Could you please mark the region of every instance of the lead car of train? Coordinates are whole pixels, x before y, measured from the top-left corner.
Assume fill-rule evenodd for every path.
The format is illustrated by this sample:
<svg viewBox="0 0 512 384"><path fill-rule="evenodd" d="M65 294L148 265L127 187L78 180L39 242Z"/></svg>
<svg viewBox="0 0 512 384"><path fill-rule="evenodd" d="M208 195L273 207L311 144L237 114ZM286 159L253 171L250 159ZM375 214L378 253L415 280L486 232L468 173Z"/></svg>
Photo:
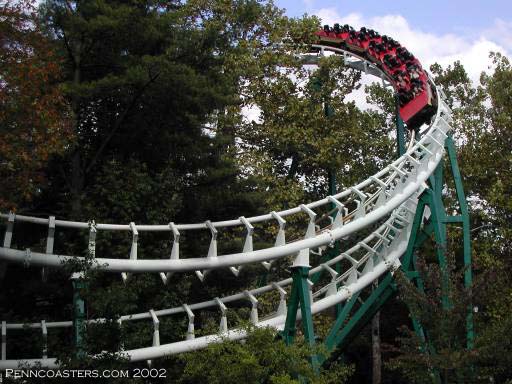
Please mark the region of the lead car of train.
<svg viewBox="0 0 512 384"><path fill-rule="evenodd" d="M424 123L428 123L435 112L437 100L434 87L420 63L409 51L395 40L385 35L381 35L373 30L364 27L357 31L347 25L334 24L332 28L326 24L321 31L315 32L319 44L343 49L351 52L372 62L387 74L397 92L399 105L399 114L410 130L418 128Z"/></svg>

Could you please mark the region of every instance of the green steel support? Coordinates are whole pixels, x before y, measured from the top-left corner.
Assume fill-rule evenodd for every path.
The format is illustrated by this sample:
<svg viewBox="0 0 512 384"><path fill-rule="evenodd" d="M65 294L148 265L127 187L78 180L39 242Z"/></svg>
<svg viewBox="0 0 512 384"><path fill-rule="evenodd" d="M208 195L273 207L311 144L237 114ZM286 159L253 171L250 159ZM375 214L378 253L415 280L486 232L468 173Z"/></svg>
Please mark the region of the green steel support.
<svg viewBox="0 0 512 384"><path fill-rule="evenodd" d="M445 223L461 223L461 225L464 221L463 217L459 215L455 215L453 216L446 216L444 220Z"/></svg>
<svg viewBox="0 0 512 384"><path fill-rule="evenodd" d="M83 279L83 275L75 272L71 278L73 287L73 331L75 351L76 357L80 358L85 356L84 339L85 322L86 318L85 309L85 303L80 292L86 288L87 282Z"/></svg>
<svg viewBox="0 0 512 384"><path fill-rule="evenodd" d="M435 251L441 271L442 279L441 290L442 288L442 302L443 308L449 308L450 306L448 290L449 290L449 276L448 265L445 252L446 252L446 225L443 220L445 215L444 208L440 196L434 191L427 189L424 193L428 198L430 200L428 204L431 212L431 221L433 225L433 231L435 242Z"/></svg>
<svg viewBox="0 0 512 384"><path fill-rule="evenodd" d="M340 254L340 245L339 241L336 241L333 248L329 248L321 257L321 263L324 263ZM331 170L328 173L328 194L332 196L336 194L337 190L336 183L336 176L335 171ZM317 283L322 275L323 269L309 277L313 283ZM339 273L341 273L341 267L340 263L336 263L334 269ZM329 210L332 211L337 207L332 202L329 206ZM337 313L342 310L339 304L335 307L337 308ZM334 219L336 212L332 212L331 217Z"/></svg>
<svg viewBox="0 0 512 384"><path fill-rule="evenodd" d="M257 286L260 287L264 286L268 284L268 278L269 272L266 268L263 273L259 275L257 282Z"/></svg>
<svg viewBox="0 0 512 384"><path fill-rule="evenodd" d="M432 195L431 190L427 190L420 196L413 223L411 234L406 252L403 258L404 263L402 267L406 276L410 280L414 282L416 286L421 292L425 291L423 282L417 270L416 259L416 250L420 248L427 239L429 239L434 231L434 223L430 220L421 230L421 225L424 217L425 207L433 205ZM422 351L428 350L431 354L436 353L431 343L428 342L426 333L421 324L413 315L411 318L414 330L422 342ZM434 382L438 383L441 381L439 372L433 372L434 376Z"/></svg>
<svg viewBox="0 0 512 384"><path fill-rule="evenodd" d="M347 346L382 307L397 291L392 275L389 272L380 282L377 287L352 316L348 322L338 321L334 324L325 340L326 349L332 353L336 347L339 351ZM411 235L406 252L401 260L403 261L402 268L406 277L412 280L420 290L424 290L422 281L415 269L414 251L421 246L423 242L429 238L433 230L431 221L421 229L425 206L430 205L431 197L427 194L423 194L420 198L413 224ZM419 321L413 317L412 322L413 328L424 344L422 348L430 353L435 353L433 346L428 343L426 334ZM349 301L344 308L346 310L345 319L354 304ZM440 383L440 376L438 372L433 372L433 379L435 383Z"/></svg>
<svg viewBox="0 0 512 384"><path fill-rule="evenodd" d="M336 175L335 171L331 170L328 175L329 177L329 195L334 195L337 193L336 180ZM334 257L338 256L341 252L340 240L334 243L334 247L328 250L326 257L329 260ZM335 307L336 315L337 319L339 317L342 311L342 304L337 304ZM335 271L341 274L341 263L337 262L334 267ZM334 210L336 208L334 204L331 203L330 210ZM332 219L334 220L336 213L334 211L331 215ZM328 116L330 116L329 111L330 110L326 110Z"/></svg>
<svg viewBox="0 0 512 384"><path fill-rule="evenodd" d="M308 280L310 267L294 267L292 273L292 285L290 297L287 310L287 315L285 323L285 327L282 333L282 337L287 345L291 345L294 341L296 333L296 318L299 305L301 310L304 338L310 347L314 347L315 343L315 338L312 314L311 309L310 290ZM319 366L318 357L315 353L311 357L311 363L316 372Z"/></svg>
<svg viewBox="0 0 512 384"><path fill-rule="evenodd" d="M333 351L334 348L342 348L346 345L356 336L358 331L363 328L366 322L370 320L385 302L395 291L392 275L388 273L381 281L378 286L365 301L363 305L359 308L346 325L344 325L344 320L335 322L325 340L326 347L328 351ZM413 253L415 245L415 241L409 240L408 247L403 259L403 267L406 271L406 274L413 271ZM420 233L421 222L425 204L420 200L415 218L413 223L412 234ZM413 327L417 330L419 335L424 334L418 322L413 321ZM350 311L353 305L348 302L343 309L347 309L346 317ZM425 234L422 239L428 238Z"/></svg>
<svg viewBox="0 0 512 384"><path fill-rule="evenodd" d="M328 184L329 182L328 189L328 193L329 195L333 195L336 194L337 190L336 181L336 174L334 170L330 170L328 173ZM332 205L334 204L331 204L331 208L336 208Z"/></svg>
<svg viewBox="0 0 512 384"><path fill-rule="evenodd" d="M420 275L417 271L416 265L415 250L418 248L430 237L433 230L431 221L429 226L425 226L422 230L421 226L423 221L425 206L428 204L425 200L425 193L423 193L419 199L411 231L411 236L409 240L407 249L402 260L402 269L406 277L410 280L423 292L424 290L424 285ZM415 332L423 343L422 349L426 350L427 347L430 351L432 350L431 346L427 344L425 332L421 324L416 317L411 316L411 321ZM436 382L440 382L439 378Z"/></svg>
<svg viewBox="0 0 512 384"><path fill-rule="evenodd" d="M472 264L471 249L470 228L469 211L465 195L461 176L457 160L455 147L452 139L449 135L445 142L445 148L446 148L456 189L457 198L461 212L460 218L462 223L463 235L463 252L464 274L464 286L467 288L471 287L472 283ZM467 342L467 348L472 350L474 343L473 309L470 303L466 320Z"/></svg>
<svg viewBox="0 0 512 384"><path fill-rule="evenodd" d="M434 172L435 184L434 190L436 194L437 198L442 196L443 180L443 174L444 174L443 170L443 166L444 162L442 158L441 160Z"/></svg>
<svg viewBox="0 0 512 384"><path fill-rule="evenodd" d="M331 168L328 172L328 194L332 196L337 193L337 188L336 171ZM335 243L333 248L328 249L321 259L321 262L324 263L340 254L340 245L339 241L335 242ZM324 114L326 118L333 116L335 112L334 110L328 102L324 102ZM319 78L315 77L313 80L313 85L318 92L322 88L322 83ZM322 275L323 271L322 270L309 277L313 283L317 283ZM336 311L336 316L338 317L342 310L342 305L340 304L335 305ZM341 273L341 263L336 263L334 267L337 273ZM333 210L337 207L333 204L330 204L330 210ZM336 213L334 212L330 215L334 219Z"/></svg>
<svg viewBox="0 0 512 384"><path fill-rule="evenodd" d="M341 312L337 318L325 340L326 345L330 345L333 343L330 341L335 339L336 335L339 331L344 325L354 305L359 297L360 292L356 292L358 293L353 294L351 298L347 301L343 307Z"/></svg>
<svg viewBox="0 0 512 384"><path fill-rule="evenodd" d="M328 351L332 351L336 346L341 347L347 343L351 335L355 335L357 331L365 325L368 320L372 318L384 303L391 295L395 290L391 275L385 277L370 296L349 321L345 326L345 322L359 294L355 295L346 303L344 307L337 307L337 319L326 338L325 343ZM405 138L405 125L399 114L399 102L396 98L397 114L396 112L397 144L397 151L399 156L403 155L406 151ZM339 331L343 327L342 332Z"/></svg>
<svg viewBox="0 0 512 384"><path fill-rule="evenodd" d="M328 336L325 341L325 345L328 352L332 352L335 348L342 349L357 335L366 324L366 323L372 319L375 314L391 296L395 289L391 273L387 273L386 275L368 298L364 302L344 326L336 322L335 326L331 329Z"/></svg>
<svg viewBox="0 0 512 384"><path fill-rule="evenodd" d="M425 241L433 236L436 245L435 251L442 273L442 303L444 308L449 308L449 273L446 255L447 245L447 236L446 225L450 223L462 223L463 230L464 260L465 273L464 282L466 287L470 287L472 282L469 214L457 161L455 149L452 138L447 137L445 144L457 193L457 197L461 210L461 215L447 216L442 195L444 185L443 160L439 164L434 173L429 179L430 187L424 191L420 197L407 250L402 260L402 268L406 277L413 282L419 290L424 291L424 285L416 267L416 256L415 251L420 248ZM349 343L384 304L397 291L392 274L388 273L351 317L350 313L359 297L359 293L355 295L342 307L337 307L337 318L325 340L325 345L328 351L332 352L336 347L340 350ZM403 155L406 151L404 123L399 114L397 101L396 125L397 131L397 149L399 156ZM428 341L428 337L418 320L413 317L412 322L415 331L424 343L423 348L434 355L435 349ZM474 337L472 308L469 308L466 321L467 333L467 347L472 348ZM331 172L329 172L329 194L335 193L335 181ZM427 222L423 223L424 210L428 206L432 215ZM433 372L433 381L439 383L441 379L439 372ZM311 277L317 282L321 274L317 274ZM326 115L328 115L328 106L326 106Z"/></svg>
<svg viewBox="0 0 512 384"><path fill-rule="evenodd" d="M413 281L420 291L424 291L423 283L416 267L415 251L420 248L425 241L433 236L436 246L435 252L443 274L442 281L443 291L442 302L444 308L449 308L450 303L448 298L449 280L448 267L445 253L447 244L446 223L462 223L464 232L464 261L465 271L464 278L465 286L469 287L472 281L471 268L471 253L469 233L469 215L461 180L460 173L456 159L455 149L452 140L448 137L446 145L461 211L461 215L447 216L442 198L443 182L443 163L440 164L430 179L431 188L426 189L420 197L415 216L407 249L402 259L402 268L406 277ZM346 323L345 321L354 303L347 303L344 308L342 320L335 322L325 341L327 350L331 352L336 348L343 349L360 331L396 290L390 273L381 280L378 286L351 317ZM417 319L413 318L412 322L415 331L424 342L424 346L431 354L435 354L435 349L428 341L428 336ZM468 308L468 315L466 319L467 335L467 347L472 349L474 340L473 320L471 308ZM428 205L431 215L428 221L423 223L424 210ZM439 383L441 379L439 372L433 372L433 381Z"/></svg>

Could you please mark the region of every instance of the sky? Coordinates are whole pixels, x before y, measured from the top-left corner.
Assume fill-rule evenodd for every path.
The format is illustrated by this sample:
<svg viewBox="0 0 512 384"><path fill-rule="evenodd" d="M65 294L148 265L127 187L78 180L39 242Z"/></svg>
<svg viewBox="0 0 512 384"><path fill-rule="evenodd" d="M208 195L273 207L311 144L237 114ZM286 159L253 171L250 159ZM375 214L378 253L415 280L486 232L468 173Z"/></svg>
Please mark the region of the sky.
<svg viewBox="0 0 512 384"><path fill-rule="evenodd" d="M482 71L487 70L491 64L488 51L500 52L510 57L512 52L512 0L488 0L484 1L466 0L408 0L379 1L349 0L275 0L278 7L286 9L286 14L290 16L300 16L306 13L319 16L322 20L322 24L349 24L356 28L366 26L393 37L419 58L424 67L428 68L430 64L437 62L445 66L459 59L466 69L471 79L477 82Z"/></svg>

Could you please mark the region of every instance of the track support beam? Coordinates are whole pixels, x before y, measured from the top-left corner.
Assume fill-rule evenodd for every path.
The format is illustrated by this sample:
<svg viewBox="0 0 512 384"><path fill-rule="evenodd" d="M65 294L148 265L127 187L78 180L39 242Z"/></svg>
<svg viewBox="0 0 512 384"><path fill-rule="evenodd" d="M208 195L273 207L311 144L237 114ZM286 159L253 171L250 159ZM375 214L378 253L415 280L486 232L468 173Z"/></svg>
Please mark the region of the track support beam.
<svg viewBox="0 0 512 384"><path fill-rule="evenodd" d="M293 344L296 334L296 324L297 312L300 307L302 318L302 324L305 341L311 347L315 347L315 338L312 314L311 309L311 304L310 287L308 281L309 271L310 267L294 267L292 271L292 284L290 297L288 305L286 320L284 329L282 332L282 337L287 345ZM319 363L317 354L312 354L311 359L311 363L315 371L318 371Z"/></svg>

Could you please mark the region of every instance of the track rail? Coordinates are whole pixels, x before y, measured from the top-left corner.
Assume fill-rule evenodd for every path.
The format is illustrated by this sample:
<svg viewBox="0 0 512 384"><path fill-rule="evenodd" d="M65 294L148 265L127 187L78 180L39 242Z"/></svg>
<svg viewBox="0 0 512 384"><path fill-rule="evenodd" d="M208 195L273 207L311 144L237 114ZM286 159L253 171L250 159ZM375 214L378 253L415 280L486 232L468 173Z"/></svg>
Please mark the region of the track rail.
<svg viewBox="0 0 512 384"><path fill-rule="evenodd" d="M77 256L52 254L55 227L89 230L91 247L98 231L129 231L132 235L132 245L129 259L95 258L104 271L130 273L157 272L162 273L196 271L200 277L204 271L219 268L238 269L241 265L259 262L265 263L295 254L294 266L309 266L309 252L314 249L327 247L336 241L386 218L385 223L355 246L329 261L312 269L311 274L324 270L334 272L330 266L342 260L349 260L353 265L340 275L332 274L331 282L313 292L312 314L319 313L345 300L369 285L387 271L396 269L399 265L399 259L406 249L418 197L426 182L443 156L445 139L450 129L451 112L441 98L441 92L437 91L437 112L419 141L413 141L405 154L377 173L362 182L335 195L290 209L258 216L224 221L189 224L142 225L128 224L96 224L92 222L77 222L8 214L0 215L8 221L3 247L0 247L0 260L39 266L60 267L68 260L84 260ZM121 352L132 361L150 360L167 355L201 348L213 342L220 342L226 338L236 340L245 337L245 330L227 328L224 324L226 304L240 300L249 300L253 306L251 318L255 326L282 329L286 318L285 287L291 283L290 278L258 288L226 297L178 307L122 316L120 321L152 320L157 333L158 317L185 313L189 318L189 330L186 340ZM52 244L45 253L10 248L13 225L17 221L49 226L48 243ZM171 232L175 236L170 259L137 260L137 244L139 232ZM212 233L207 257L179 259L179 231L206 230ZM193 311L218 306L221 312L220 334L194 338ZM217 234L220 229L238 226L246 229L243 252L217 256ZM253 223L276 221L279 229L275 245L269 248L252 250ZM286 217L305 213L309 218L304 239L286 243L284 230ZM272 290L277 290L281 297L277 311L259 322L257 314L257 296ZM387 75L372 63L357 55L335 47L316 45L315 48L354 58L352 66L362 68L386 81ZM8 330L18 330L24 328L40 328L45 333L48 328L71 327L71 321L26 324L2 323L2 334L6 335ZM315 227L316 209L325 209L332 204L336 205L336 216L331 225L318 232ZM55 358L26 359L22 362L49 368L57 368ZM15 368L23 361L7 360L4 352L0 361L0 369ZM357 259L351 256L358 252L364 254ZM102 322L102 318L89 321L89 323ZM7 341L3 337L3 351Z"/></svg>

